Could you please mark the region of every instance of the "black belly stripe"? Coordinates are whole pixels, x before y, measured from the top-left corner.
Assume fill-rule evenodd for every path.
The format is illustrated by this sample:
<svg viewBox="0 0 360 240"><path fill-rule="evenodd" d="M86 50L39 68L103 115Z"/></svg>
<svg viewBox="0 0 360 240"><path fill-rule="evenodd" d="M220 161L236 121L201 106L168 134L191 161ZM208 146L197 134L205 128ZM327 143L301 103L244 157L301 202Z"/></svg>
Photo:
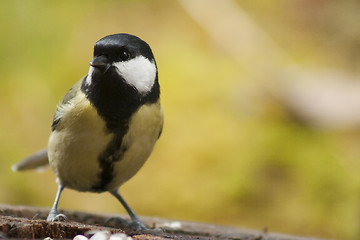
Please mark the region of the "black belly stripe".
<svg viewBox="0 0 360 240"><path fill-rule="evenodd" d="M160 92L159 84L156 77L154 85L149 93L145 96L140 95L133 87L128 85L114 69L112 68L105 72L95 70L92 76L91 85L87 85L85 81L83 81L81 88L92 105L96 108L99 115L105 120L107 129L108 132L114 134L113 140L109 143L107 147L98 157L99 166L101 170L98 176L100 180L94 184L92 188L93 191L98 192L109 191L108 186L114 178L114 167L115 163L121 160L129 146L123 144L123 139L129 128L129 123L133 114L139 109L141 105L149 103L154 103L158 101Z"/></svg>
<svg viewBox="0 0 360 240"><path fill-rule="evenodd" d="M106 149L103 153L99 155L98 159L99 165L101 170L99 174L99 179L100 179L97 183L93 185L92 190L96 192L101 192L107 189L107 187L110 183L114 177L114 164L119 161L123 158L125 152L127 151L128 147L127 145L123 144L123 138L127 131L122 134L115 135L113 140L109 143Z"/></svg>

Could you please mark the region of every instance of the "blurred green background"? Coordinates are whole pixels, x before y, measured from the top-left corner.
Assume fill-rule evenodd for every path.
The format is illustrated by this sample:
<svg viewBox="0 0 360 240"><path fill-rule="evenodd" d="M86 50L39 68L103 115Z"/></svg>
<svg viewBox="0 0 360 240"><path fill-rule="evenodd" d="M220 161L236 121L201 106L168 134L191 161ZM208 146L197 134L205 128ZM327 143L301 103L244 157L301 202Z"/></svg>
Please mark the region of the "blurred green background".
<svg viewBox="0 0 360 240"><path fill-rule="evenodd" d="M46 145L53 113L57 104L68 89L88 71L94 43L103 36L114 33L126 32L139 36L150 44L157 60L165 119L164 131L152 155L141 171L120 189L124 197L139 215L159 216L165 218L207 222L261 230L265 227L272 231L301 235L345 239L359 238L360 122L360 3L355 0L334 1L311 0L277 1L260 0L234 1L164 1L125 0L119 1L13 1L0 2L0 129L0 203L51 207L56 191L55 177L49 169L40 174L35 172L13 173L10 169L12 164ZM80 193L66 189L58 206L63 209L117 213L125 211L110 194Z"/></svg>

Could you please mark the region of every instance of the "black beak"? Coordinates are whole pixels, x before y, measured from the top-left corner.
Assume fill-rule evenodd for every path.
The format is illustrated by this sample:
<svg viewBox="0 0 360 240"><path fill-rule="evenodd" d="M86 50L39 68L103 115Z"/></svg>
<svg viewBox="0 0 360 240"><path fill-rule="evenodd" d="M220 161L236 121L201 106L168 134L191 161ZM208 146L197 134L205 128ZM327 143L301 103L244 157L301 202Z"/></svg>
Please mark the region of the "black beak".
<svg viewBox="0 0 360 240"><path fill-rule="evenodd" d="M96 56L90 61L90 65L95 68L104 69L108 69L110 65L109 60L104 56Z"/></svg>

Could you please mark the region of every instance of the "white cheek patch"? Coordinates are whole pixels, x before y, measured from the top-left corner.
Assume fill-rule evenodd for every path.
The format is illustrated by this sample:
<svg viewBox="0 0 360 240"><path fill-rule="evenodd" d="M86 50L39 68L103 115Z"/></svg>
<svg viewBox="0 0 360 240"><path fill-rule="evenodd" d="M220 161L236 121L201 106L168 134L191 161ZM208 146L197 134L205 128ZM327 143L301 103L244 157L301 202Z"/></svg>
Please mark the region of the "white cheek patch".
<svg viewBox="0 0 360 240"><path fill-rule="evenodd" d="M142 56L138 56L134 58L124 62L119 62L113 63L117 71L123 78L128 84L136 88L139 93L144 94L148 93L151 89L155 82L156 74L156 67L154 61L150 61L146 58Z"/></svg>
<svg viewBox="0 0 360 240"><path fill-rule="evenodd" d="M94 67L90 66L88 74L86 78L85 83L87 86L91 85L92 81L92 76L94 69Z"/></svg>

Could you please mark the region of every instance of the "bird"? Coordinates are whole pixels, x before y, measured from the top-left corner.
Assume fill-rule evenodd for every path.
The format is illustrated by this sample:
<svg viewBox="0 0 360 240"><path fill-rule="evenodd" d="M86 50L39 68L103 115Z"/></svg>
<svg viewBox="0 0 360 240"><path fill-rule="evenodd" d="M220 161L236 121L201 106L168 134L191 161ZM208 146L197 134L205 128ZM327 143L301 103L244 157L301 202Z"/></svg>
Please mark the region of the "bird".
<svg viewBox="0 0 360 240"><path fill-rule="evenodd" d="M158 70L152 50L146 42L138 37L127 33L119 33L106 36L97 41L94 46L94 50L88 73L72 86L58 105L54 114L47 148L39 151L12 166L13 171L33 169L49 164L55 174L58 188L54 203L47 217L47 221L66 221L66 216L58 213L58 204L62 191L66 188L72 189L82 192L93 192L97 193L108 192L118 199L128 213L131 219L130 226L138 230L146 230L146 227L120 194L119 187L136 174L148 158L162 132L164 119L163 112L160 102L160 87L158 79Z"/></svg>

